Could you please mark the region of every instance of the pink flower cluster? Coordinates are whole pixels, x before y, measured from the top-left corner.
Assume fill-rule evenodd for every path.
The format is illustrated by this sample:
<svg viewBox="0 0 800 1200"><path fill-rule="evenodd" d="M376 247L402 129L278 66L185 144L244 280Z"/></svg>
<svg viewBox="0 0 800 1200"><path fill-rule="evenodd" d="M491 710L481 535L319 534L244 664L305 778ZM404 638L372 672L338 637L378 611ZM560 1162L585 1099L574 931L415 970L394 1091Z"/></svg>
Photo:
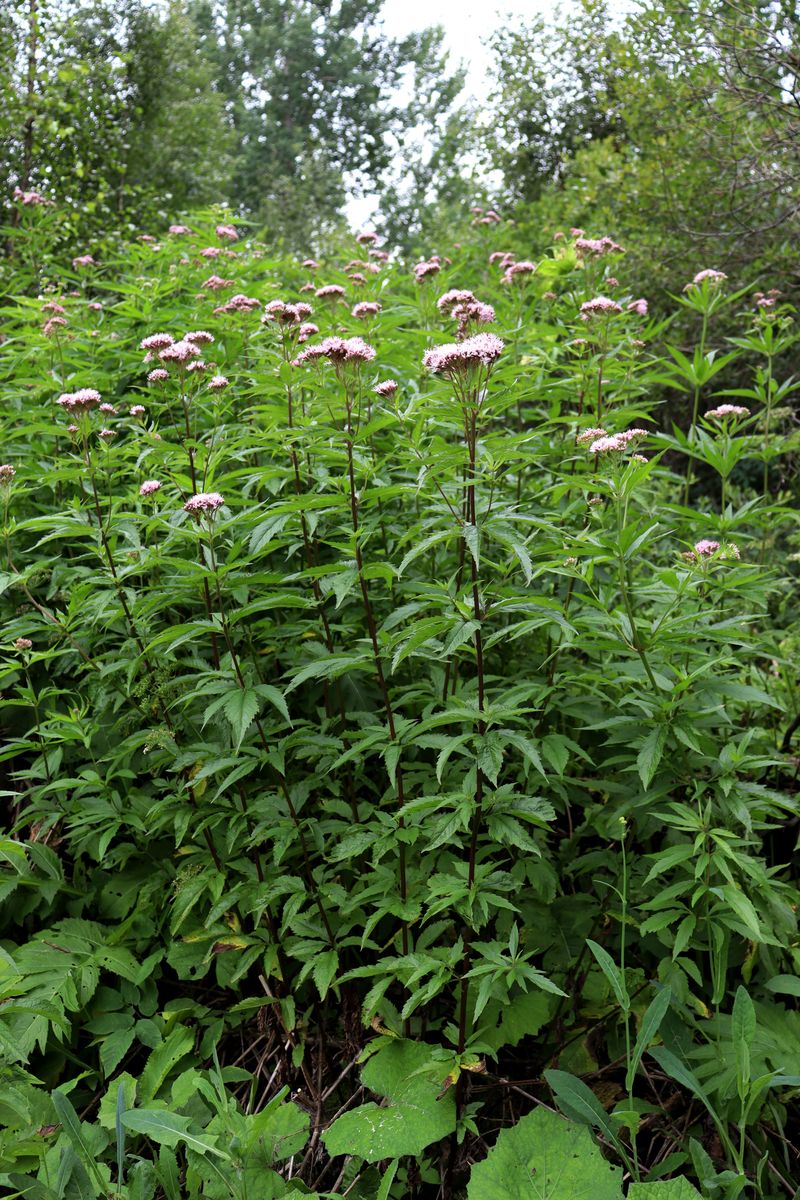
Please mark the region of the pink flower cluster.
<svg viewBox="0 0 800 1200"><path fill-rule="evenodd" d="M320 263L316 260L312 258L307 258L302 262L302 266L306 269L311 270L316 270L320 268Z"/></svg>
<svg viewBox="0 0 800 1200"><path fill-rule="evenodd" d="M233 241L237 241L239 237L238 232L234 226L229 224L218 224L215 229L215 233L218 238Z"/></svg>
<svg viewBox="0 0 800 1200"><path fill-rule="evenodd" d="M203 330L199 330L186 333L183 339L197 346L212 344L215 340L214 335L207 331Z"/></svg>
<svg viewBox="0 0 800 1200"><path fill-rule="evenodd" d="M536 272L538 265L528 260L524 260L519 262L513 262L506 266L504 273L501 279L502 284L511 284L518 279L522 282L527 282L528 278Z"/></svg>
<svg viewBox="0 0 800 1200"><path fill-rule="evenodd" d="M169 378L169 372L165 369L161 368L157 368L148 373L147 379L148 383L154 384L157 383L166 382Z"/></svg>
<svg viewBox="0 0 800 1200"><path fill-rule="evenodd" d="M393 380L385 380L376 384L372 390L377 395L381 397L389 397L394 395L398 388L397 382Z"/></svg>
<svg viewBox="0 0 800 1200"><path fill-rule="evenodd" d="M597 239L589 239L579 235L574 242L574 246L579 258L592 257L601 257L614 253L624 253L623 248L607 236Z"/></svg>
<svg viewBox="0 0 800 1200"><path fill-rule="evenodd" d="M356 241L362 245L371 245L378 241L378 234L372 231L363 231L356 235Z"/></svg>
<svg viewBox="0 0 800 1200"><path fill-rule="evenodd" d="M357 366L372 361L376 355L375 349L358 336L346 339L334 336L326 338L317 345L308 347L300 353L293 363L295 367L303 366L310 362L326 359L336 365L348 364Z"/></svg>
<svg viewBox="0 0 800 1200"><path fill-rule="evenodd" d="M42 332L45 337L57 336L58 330L67 326L68 324L67 320L61 316L54 316L44 323L42 328Z"/></svg>
<svg viewBox="0 0 800 1200"><path fill-rule="evenodd" d="M157 480L146 480L141 485L139 489L139 494L144 497L150 496L160 490L162 484Z"/></svg>
<svg viewBox="0 0 800 1200"><path fill-rule="evenodd" d="M214 391L220 391L225 389L229 384L229 380L223 375L218 375L213 376L208 383L209 390Z"/></svg>
<svg viewBox="0 0 800 1200"><path fill-rule="evenodd" d="M648 311L648 302L645 298L640 298L630 302L627 306L627 311L636 313L636 315L643 316L647 315Z"/></svg>
<svg viewBox="0 0 800 1200"><path fill-rule="evenodd" d="M70 413L88 412L100 404L101 396L97 390L90 388L84 388L72 393L65 393L60 396L56 403Z"/></svg>
<svg viewBox="0 0 800 1200"><path fill-rule="evenodd" d="M622 308L619 304L607 297L599 296L583 303L580 309L581 318L586 321L590 320L594 316L608 314L617 314L622 312Z"/></svg>
<svg viewBox="0 0 800 1200"><path fill-rule="evenodd" d="M328 299L337 300L345 295L345 289L339 285L332 284L323 286L315 290L316 297L320 299Z"/></svg>
<svg viewBox="0 0 800 1200"><path fill-rule="evenodd" d="M467 372L476 368L491 367L504 351L504 342L494 334L480 333L459 343L451 343L431 348L423 355L423 365L435 374L452 375Z"/></svg>
<svg viewBox="0 0 800 1200"><path fill-rule="evenodd" d="M288 304L281 300L276 299L266 304L262 321L263 325L273 321L286 325L300 325L306 317L311 316L313 311L312 307L306 303Z"/></svg>
<svg viewBox="0 0 800 1200"><path fill-rule="evenodd" d="M222 495L213 491L212 493L197 493L187 500L183 506L184 510L193 514L208 513L213 513L224 504L224 499Z"/></svg>
<svg viewBox="0 0 800 1200"><path fill-rule="evenodd" d="M212 274L209 278L202 283L201 288L213 291L224 290L234 285L234 280L225 279L216 274Z"/></svg>
<svg viewBox="0 0 800 1200"><path fill-rule="evenodd" d="M52 205L54 202L43 197L39 192L34 190L28 191L24 191L18 187L14 187L13 198L16 202L28 207L47 206Z"/></svg>
<svg viewBox="0 0 800 1200"><path fill-rule="evenodd" d="M702 286L706 281L710 287L716 287L722 284L728 278L725 273L712 269L704 269L697 273L691 283L684 286L684 292L695 286Z"/></svg>
<svg viewBox="0 0 800 1200"><path fill-rule="evenodd" d="M637 446L641 439L648 436L648 432L640 428L635 428L612 435L608 435L604 432L589 444L588 449L591 454L622 453L632 444ZM577 439L583 445L587 439L586 434L599 431L587 431Z"/></svg>
<svg viewBox="0 0 800 1200"><path fill-rule="evenodd" d="M10 484L16 474L15 468L10 464L0 464L0 485L6 485Z"/></svg>
<svg viewBox="0 0 800 1200"><path fill-rule="evenodd" d="M168 233L173 236L183 236L191 234L191 229L183 224L171 224L168 229Z"/></svg>
<svg viewBox="0 0 800 1200"><path fill-rule="evenodd" d="M190 341L183 339L167 346L158 353L159 360L163 363L174 363L181 366L200 356L200 349Z"/></svg>
<svg viewBox="0 0 800 1200"><path fill-rule="evenodd" d="M740 560L741 554L738 546L734 543L722 543L711 539L702 539L695 543L693 549L684 552L682 557L689 562L701 563L705 560L716 558L723 561Z"/></svg>
<svg viewBox="0 0 800 1200"><path fill-rule="evenodd" d="M735 405L726 403L720 405L713 409L709 410L704 414L707 419L723 419L727 417L738 417L743 418L750 415L750 409L744 406Z"/></svg>
<svg viewBox="0 0 800 1200"><path fill-rule="evenodd" d="M92 255L90 253L72 258L72 265L75 270L91 266L97 265Z"/></svg>
<svg viewBox="0 0 800 1200"><path fill-rule="evenodd" d="M15 649L19 651L26 651L32 649L33 644L31 639L20 637L15 640L14 645Z"/></svg>
<svg viewBox="0 0 800 1200"><path fill-rule="evenodd" d="M377 315L382 311L382 304L375 302L363 301L355 305L352 310L352 316L357 319L364 320Z"/></svg>
<svg viewBox="0 0 800 1200"><path fill-rule="evenodd" d="M213 311L214 315L228 314L236 312L247 313L260 306L261 302L257 299L248 297L242 294L235 294L227 303L214 309Z"/></svg>
<svg viewBox="0 0 800 1200"><path fill-rule="evenodd" d="M441 263L436 255L430 259L417 263L414 267L415 280L419 283L430 276L437 274L441 269Z"/></svg>
<svg viewBox="0 0 800 1200"><path fill-rule="evenodd" d="M175 340L169 333L156 333L145 338L140 343L140 349L147 351L159 351L172 345Z"/></svg>

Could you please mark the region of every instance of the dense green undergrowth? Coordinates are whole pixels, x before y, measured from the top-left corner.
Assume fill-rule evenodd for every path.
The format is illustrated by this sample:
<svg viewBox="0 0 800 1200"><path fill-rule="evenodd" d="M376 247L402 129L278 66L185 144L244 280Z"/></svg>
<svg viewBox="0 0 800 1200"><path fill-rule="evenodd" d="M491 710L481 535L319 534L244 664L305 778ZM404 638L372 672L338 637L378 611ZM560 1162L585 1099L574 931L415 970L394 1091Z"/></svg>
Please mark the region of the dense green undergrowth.
<svg viewBox="0 0 800 1200"><path fill-rule="evenodd" d="M513 268L501 258L514 231L484 215L423 267L388 260L368 239L319 264L276 259L201 213L185 231L133 244L112 261L53 265L44 253L35 205L15 237L15 293L2 309L3 796L9 821L0 847L0 1176L5 1194L36 1197L428 1197L674 1200L793 1196L800 1185L796 1097L800 1084L800 953L797 929L797 530L795 385L781 364L795 341L792 306L693 265L666 321L626 291L624 253L574 231Z"/></svg>

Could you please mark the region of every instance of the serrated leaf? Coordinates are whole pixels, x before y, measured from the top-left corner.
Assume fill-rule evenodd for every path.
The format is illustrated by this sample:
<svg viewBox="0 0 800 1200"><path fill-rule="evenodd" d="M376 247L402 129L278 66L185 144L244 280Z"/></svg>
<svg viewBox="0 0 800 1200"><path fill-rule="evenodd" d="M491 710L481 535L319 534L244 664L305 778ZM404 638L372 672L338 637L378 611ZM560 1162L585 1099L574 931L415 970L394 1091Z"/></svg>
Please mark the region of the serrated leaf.
<svg viewBox="0 0 800 1200"><path fill-rule="evenodd" d="M455 1101L452 1089L440 1097L441 1079L424 1070L431 1065L431 1049L422 1043L393 1038L387 1040L369 1059L361 1075L365 1086L390 1101L386 1105L365 1104L339 1117L321 1137L330 1155L354 1154L370 1162L410 1155L419 1156L427 1146L453 1132L456 1122Z"/></svg>
<svg viewBox="0 0 800 1200"><path fill-rule="evenodd" d="M259 711L259 697L254 689L244 689L238 688L225 699L223 710L234 736L236 749L239 749L245 733Z"/></svg>
<svg viewBox="0 0 800 1200"><path fill-rule="evenodd" d="M540 1106L512 1127L502 1131L486 1159L473 1167L467 1190L467 1200L622 1200L622 1171L606 1161L586 1128L572 1123Z"/></svg>
<svg viewBox="0 0 800 1200"><path fill-rule="evenodd" d="M666 743L668 732L666 726L661 725L651 731L645 740L637 756L637 767L644 789L648 789L661 760Z"/></svg>

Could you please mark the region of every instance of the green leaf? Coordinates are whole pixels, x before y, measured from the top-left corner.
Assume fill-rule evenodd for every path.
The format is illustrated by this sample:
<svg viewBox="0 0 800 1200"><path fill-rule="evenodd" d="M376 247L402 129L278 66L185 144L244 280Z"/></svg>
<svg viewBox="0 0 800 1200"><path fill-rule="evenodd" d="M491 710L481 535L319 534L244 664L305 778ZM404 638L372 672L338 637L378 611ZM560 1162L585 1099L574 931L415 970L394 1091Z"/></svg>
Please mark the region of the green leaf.
<svg viewBox="0 0 800 1200"><path fill-rule="evenodd" d="M503 1130L486 1159L473 1167L467 1190L467 1200L622 1200L622 1171L606 1161L586 1128L572 1123L540 1106L511 1128Z"/></svg>
<svg viewBox="0 0 800 1200"><path fill-rule="evenodd" d="M356 1155L369 1162L409 1155L419 1156L426 1147L453 1132L456 1123L455 1100L452 1088L441 1095L441 1075L447 1070L440 1064L432 1063L430 1047L421 1043L394 1038L386 1039L368 1061L362 1073L363 1085L389 1100L389 1105L365 1104L339 1117L321 1137L332 1156L347 1154Z"/></svg>
<svg viewBox="0 0 800 1200"><path fill-rule="evenodd" d="M628 1191L628 1200L701 1200L701 1195L684 1176L672 1179L647 1183L632 1183Z"/></svg>
<svg viewBox="0 0 800 1200"><path fill-rule="evenodd" d="M236 747L238 751L246 731L259 711L259 698L255 690L250 688L246 689L238 688L227 697L223 705L223 710L233 732Z"/></svg>
<svg viewBox="0 0 800 1200"><path fill-rule="evenodd" d="M656 1035L670 1005L671 999L671 992L667 987L656 993L641 1021L640 1031L632 1053L630 1065L626 1077L626 1090L631 1091L638 1067L644 1053Z"/></svg>
<svg viewBox="0 0 800 1200"><path fill-rule="evenodd" d="M190 1128L192 1118L160 1109L133 1109L122 1114L122 1122L126 1128L132 1132L142 1134L159 1144L172 1148L181 1143L200 1154L210 1153L220 1158L227 1159L228 1155L216 1147L212 1139Z"/></svg>
<svg viewBox="0 0 800 1200"><path fill-rule="evenodd" d="M587 939L587 944L613 990L619 1004L623 1011L627 1013L630 1008L630 1000L623 975L606 950L594 941Z"/></svg>
<svg viewBox="0 0 800 1200"><path fill-rule="evenodd" d="M154 1099L167 1077L180 1060L192 1050L194 1043L194 1034L183 1025L177 1025L164 1041L152 1051L142 1072L138 1087L138 1098L140 1103L146 1105Z"/></svg>
<svg viewBox="0 0 800 1200"><path fill-rule="evenodd" d="M644 789L648 789L661 760L666 743L668 731L666 726L660 725L651 731L642 746L637 757L637 767Z"/></svg>
<svg viewBox="0 0 800 1200"><path fill-rule="evenodd" d="M83 1165L89 1168L99 1185L102 1193L105 1189L105 1182L96 1165L96 1155L95 1148L89 1145L82 1125L74 1108L65 1094L55 1089L51 1095L53 1106L64 1131L75 1149Z"/></svg>
<svg viewBox="0 0 800 1200"><path fill-rule="evenodd" d="M463 537L477 568L479 565L479 532L477 527L470 523L465 523L462 528Z"/></svg>
<svg viewBox="0 0 800 1200"><path fill-rule="evenodd" d="M556 1070L550 1070L543 1073L553 1092L559 1105L566 1114L582 1123L599 1128L612 1142L618 1151L622 1152L618 1137L619 1124L608 1115L594 1094L583 1081L568 1073Z"/></svg>

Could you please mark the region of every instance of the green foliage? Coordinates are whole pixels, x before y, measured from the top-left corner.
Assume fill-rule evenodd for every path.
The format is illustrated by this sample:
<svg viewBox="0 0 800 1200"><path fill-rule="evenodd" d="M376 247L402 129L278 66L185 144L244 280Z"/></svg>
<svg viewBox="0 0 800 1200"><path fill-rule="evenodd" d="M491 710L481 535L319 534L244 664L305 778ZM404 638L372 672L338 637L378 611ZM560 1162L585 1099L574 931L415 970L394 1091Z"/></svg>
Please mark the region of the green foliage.
<svg viewBox="0 0 800 1200"><path fill-rule="evenodd" d="M618 1200L621 1196L621 1171L605 1162L599 1150L586 1131L543 1108L538 1108L510 1129L502 1132L486 1160L473 1169L467 1195L469 1200L522 1200L533 1195L551 1200L587 1200L590 1196L602 1200Z"/></svg>
<svg viewBox="0 0 800 1200"><path fill-rule="evenodd" d="M16 230L18 292L7 300L0 358L2 405L2 788L9 816L0 844L0 1183L12 1194L141 1198L316 1195L419 1200L426 1196L620 1193L622 1169L640 1191L733 1200L746 1188L767 1200L798 1173L784 1149L794 1136L798 1062L797 874L788 833L796 818L797 507L793 306L757 304L735 280L685 278L671 303L688 336L636 309L621 251L586 255L568 238L506 282L496 261L510 230L495 219L460 226L425 280L393 253L384 261L357 243L308 267L243 234L235 240L212 209L154 243L134 241L83 267L53 256L49 208ZM464 354L443 293L469 288L496 310L486 361L437 370L436 353ZM343 299L313 296L313 314L279 307L305 299L310 288L340 287ZM146 361L142 340L160 333L180 348ZM612 293L597 315L581 306ZM309 315L320 331L300 342Z"/></svg>

